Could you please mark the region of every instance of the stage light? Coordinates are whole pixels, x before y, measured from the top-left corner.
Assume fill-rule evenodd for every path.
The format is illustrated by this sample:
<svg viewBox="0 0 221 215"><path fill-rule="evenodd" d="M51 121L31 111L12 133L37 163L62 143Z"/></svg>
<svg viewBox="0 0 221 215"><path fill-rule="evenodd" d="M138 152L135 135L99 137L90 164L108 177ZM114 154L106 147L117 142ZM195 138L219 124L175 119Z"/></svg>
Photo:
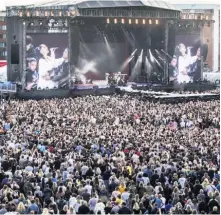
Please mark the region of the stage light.
<svg viewBox="0 0 221 215"><path fill-rule="evenodd" d="M146 20L144 18L142 21L143 24L146 24Z"/></svg>
<svg viewBox="0 0 221 215"><path fill-rule="evenodd" d="M70 16L70 12L68 10L67 12L67 16Z"/></svg>
<svg viewBox="0 0 221 215"><path fill-rule="evenodd" d="M39 11L36 11L36 16L39 16Z"/></svg>
<svg viewBox="0 0 221 215"><path fill-rule="evenodd" d="M48 12L46 11L44 12L44 16L48 17L46 16L48 16Z"/></svg>
<svg viewBox="0 0 221 215"><path fill-rule="evenodd" d="M27 17L30 17L30 12L27 12Z"/></svg>
<svg viewBox="0 0 221 215"><path fill-rule="evenodd" d="M106 21L108 25L110 23L110 19L108 17Z"/></svg>
<svg viewBox="0 0 221 215"><path fill-rule="evenodd" d="M35 24L32 22L29 24L32 26Z"/></svg>
<svg viewBox="0 0 221 215"><path fill-rule="evenodd" d="M118 22L116 18L114 20L114 24L118 24L116 23Z"/></svg>
<svg viewBox="0 0 221 215"><path fill-rule="evenodd" d="M125 20L123 19L121 19L121 23L124 24L125 22Z"/></svg>
<svg viewBox="0 0 221 215"><path fill-rule="evenodd" d="M131 24L132 23L131 19L128 20L129 24Z"/></svg>
<svg viewBox="0 0 221 215"><path fill-rule="evenodd" d="M149 20L149 24L152 24L152 20Z"/></svg>
<svg viewBox="0 0 221 215"><path fill-rule="evenodd" d="M206 20L208 20L208 18L210 17L206 16Z"/></svg>
<svg viewBox="0 0 221 215"><path fill-rule="evenodd" d="M159 20L157 18L155 21L155 24L159 24Z"/></svg>
<svg viewBox="0 0 221 215"><path fill-rule="evenodd" d="M54 15L54 13L52 11L51 14L52 18Z"/></svg>
<svg viewBox="0 0 221 215"><path fill-rule="evenodd" d="M138 24L138 19L135 19L135 24Z"/></svg>
<svg viewBox="0 0 221 215"><path fill-rule="evenodd" d="M44 23L41 21L39 21L39 25L42 25Z"/></svg>
<svg viewBox="0 0 221 215"><path fill-rule="evenodd" d="M21 12L19 12L19 17L22 17L23 13Z"/></svg>
<svg viewBox="0 0 221 215"><path fill-rule="evenodd" d="M62 12L60 10L59 12L59 16L62 16Z"/></svg>

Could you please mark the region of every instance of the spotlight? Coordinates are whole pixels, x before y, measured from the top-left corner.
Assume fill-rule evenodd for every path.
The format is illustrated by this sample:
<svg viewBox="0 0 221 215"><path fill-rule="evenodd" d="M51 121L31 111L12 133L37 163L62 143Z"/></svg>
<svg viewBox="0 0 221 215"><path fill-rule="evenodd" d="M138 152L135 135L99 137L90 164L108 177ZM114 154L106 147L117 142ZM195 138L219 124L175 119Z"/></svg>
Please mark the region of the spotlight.
<svg viewBox="0 0 221 215"><path fill-rule="evenodd" d="M30 12L27 12L27 17L30 17Z"/></svg>
<svg viewBox="0 0 221 215"><path fill-rule="evenodd" d="M29 24L32 26L35 24L32 22Z"/></svg>
<svg viewBox="0 0 221 215"><path fill-rule="evenodd" d="M131 24L132 23L131 19L128 20L129 24Z"/></svg>
<svg viewBox="0 0 221 215"><path fill-rule="evenodd" d="M109 23L110 25L110 19L108 17L106 21L108 25Z"/></svg>
<svg viewBox="0 0 221 215"><path fill-rule="evenodd" d="M62 12L60 10L59 12L59 16L62 16Z"/></svg>
<svg viewBox="0 0 221 215"><path fill-rule="evenodd" d="M48 12L46 11L45 10L44 16L48 17L46 16L48 16Z"/></svg>
<svg viewBox="0 0 221 215"><path fill-rule="evenodd" d="M146 20L144 18L142 21L143 24L146 24Z"/></svg>
<svg viewBox="0 0 221 215"><path fill-rule="evenodd" d="M114 20L115 25L116 23L117 25L117 21L118 22L116 18Z"/></svg>
<svg viewBox="0 0 221 215"><path fill-rule="evenodd" d="M149 20L149 24L152 24L152 20Z"/></svg>
<svg viewBox="0 0 221 215"><path fill-rule="evenodd" d="M19 17L22 17L23 13L21 12L19 12Z"/></svg>
<svg viewBox="0 0 221 215"><path fill-rule="evenodd" d="M123 19L121 19L121 23L124 24L125 22L125 20Z"/></svg>
<svg viewBox="0 0 221 215"><path fill-rule="evenodd" d="M208 20L209 18L207 15L205 19Z"/></svg>
<svg viewBox="0 0 221 215"><path fill-rule="evenodd" d="M36 16L39 16L39 11L36 11Z"/></svg>
<svg viewBox="0 0 221 215"><path fill-rule="evenodd" d="M39 25L42 25L44 23L41 21L39 21Z"/></svg>
<svg viewBox="0 0 221 215"><path fill-rule="evenodd" d="M138 19L135 19L135 24L138 24Z"/></svg>
<svg viewBox="0 0 221 215"><path fill-rule="evenodd" d="M157 18L155 21L155 24L159 24L159 20Z"/></svg>

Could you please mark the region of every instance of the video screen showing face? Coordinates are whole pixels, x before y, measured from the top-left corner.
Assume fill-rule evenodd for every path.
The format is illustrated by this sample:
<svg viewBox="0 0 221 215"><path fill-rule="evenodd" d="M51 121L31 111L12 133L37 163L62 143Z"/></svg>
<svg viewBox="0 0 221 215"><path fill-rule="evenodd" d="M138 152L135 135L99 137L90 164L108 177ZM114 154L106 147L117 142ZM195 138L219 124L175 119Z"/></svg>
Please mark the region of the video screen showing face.
<svg viewBox="0 0 221 215"><path fill-rule="evenodd" d="M32 34L30 35L26 35L26 83L25 90L47 89L51 89L63 87L63 86L68 84L69 73L68 50L68 38L66 34Z"/></svg>
<svg viewBox="0 0 221 215"><path fill-rule="evenodd" d="M178 83L186 83L198 81L201 79L201 75L202 55L202 46L198 36L194 35L179 35L177 36L176 37L176 45L174 54L169 66L169 82Z"/></svg>

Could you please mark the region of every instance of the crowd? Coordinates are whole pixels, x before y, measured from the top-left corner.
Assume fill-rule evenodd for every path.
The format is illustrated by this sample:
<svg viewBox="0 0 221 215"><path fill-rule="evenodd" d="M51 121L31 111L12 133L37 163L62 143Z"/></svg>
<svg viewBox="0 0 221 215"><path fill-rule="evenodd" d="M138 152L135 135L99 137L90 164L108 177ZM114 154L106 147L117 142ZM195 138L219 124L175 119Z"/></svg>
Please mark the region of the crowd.
<svg viewBox="0 0 221 215"><path fill-rule="evenodd" d="M1 166L0 179L0 214L11 212L23 214L133 214L219 214L220 206L220 159L219 155L220 135L219 127L220 121L220 114L219 101L194 101L185 103L169 104L154 103L142 100L137 97L113 95L115 96L89 96L80 98L56 99L36 101L32 100L24 101L13 100L1 104L0 117L0 130L1 134L0 157Z"/></svg>

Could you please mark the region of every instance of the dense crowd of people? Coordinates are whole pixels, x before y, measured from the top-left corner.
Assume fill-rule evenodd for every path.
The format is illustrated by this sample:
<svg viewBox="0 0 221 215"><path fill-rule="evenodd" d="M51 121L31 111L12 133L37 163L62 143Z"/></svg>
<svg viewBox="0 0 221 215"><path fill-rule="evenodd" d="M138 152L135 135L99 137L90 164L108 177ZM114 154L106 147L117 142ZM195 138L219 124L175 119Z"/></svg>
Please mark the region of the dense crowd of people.
<svg viewBox="0 0 221 215"><path fill-rule="evenodd" d="M32 100L24 101L13 100L1 104L0 119L1 144L0 149L1 166L0 179L0 214L15 212L22 214L133 214L219 214L220 208L220 157L219 153L220 137L220 114L219 101L196 101L173 104L154 103L142 100L138 97L113 95L115 96L89 96L80 98L56 99L36 101Z"/></svg>

